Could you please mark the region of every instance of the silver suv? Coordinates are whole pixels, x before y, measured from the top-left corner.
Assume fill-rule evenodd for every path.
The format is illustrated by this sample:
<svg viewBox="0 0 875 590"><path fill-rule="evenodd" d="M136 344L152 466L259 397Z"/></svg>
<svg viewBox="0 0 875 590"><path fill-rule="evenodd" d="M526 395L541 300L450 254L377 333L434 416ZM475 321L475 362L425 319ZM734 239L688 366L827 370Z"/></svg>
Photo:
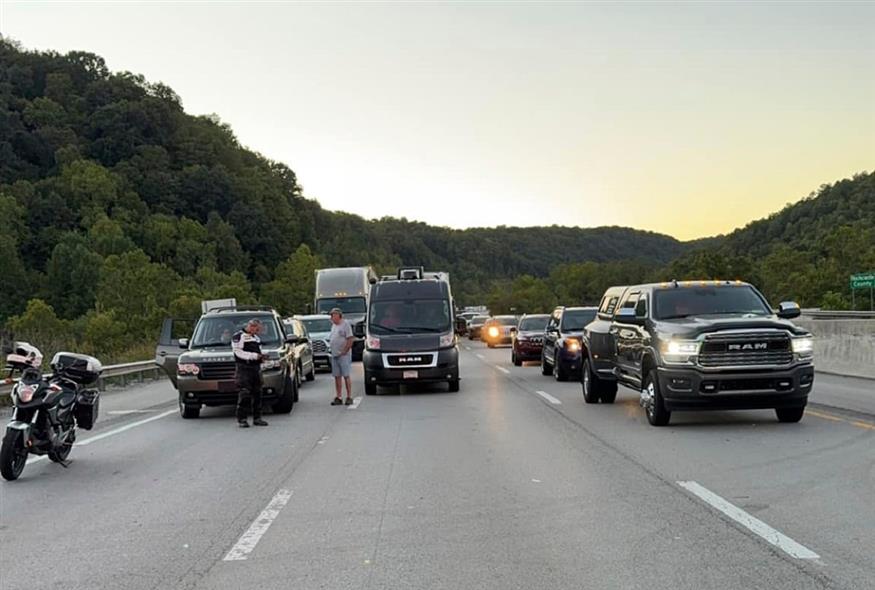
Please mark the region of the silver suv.
<svg viewBox="0 0 875 590"><path fill-rule="evenodd" d="M256 318L262 321L263 330L260 336L263 352L268 358L262 365L264 404L277 413L289 413L298 398L297 364L294 359L294 349L299 337L285 332L280 316L271 308L258 306L217 308L203 314L191 331L192 321L168 318L164 322L156 353L156 363L163 367L179 393L179 406L182 417L187 419L198 418L202 406L235 405L237 400L236 367L231 347L231 336L245 326L250 319Z"/></svg>

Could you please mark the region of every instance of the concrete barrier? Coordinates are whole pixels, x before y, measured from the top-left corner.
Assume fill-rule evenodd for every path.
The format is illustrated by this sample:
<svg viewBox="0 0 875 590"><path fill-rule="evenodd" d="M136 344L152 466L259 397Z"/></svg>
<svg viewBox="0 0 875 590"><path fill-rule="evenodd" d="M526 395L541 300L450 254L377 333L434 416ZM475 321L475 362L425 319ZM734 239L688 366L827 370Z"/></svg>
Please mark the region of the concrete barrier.
<svg viewBox="0 0 875 590"><path fill-rule="evenodd" d="M845 375L875 379L875 319L815 319L804 317L793 322L813 333L815 337L815 365L818 370ZM875 393L875 384L873 384L873 393Z"/></svg>

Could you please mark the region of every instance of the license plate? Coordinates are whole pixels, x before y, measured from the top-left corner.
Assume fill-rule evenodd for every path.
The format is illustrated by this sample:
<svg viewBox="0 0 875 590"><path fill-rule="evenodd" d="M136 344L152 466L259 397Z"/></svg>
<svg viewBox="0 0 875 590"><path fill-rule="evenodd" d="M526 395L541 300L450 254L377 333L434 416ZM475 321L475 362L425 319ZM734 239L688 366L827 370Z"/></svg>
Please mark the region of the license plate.
<svg viewBox="0 0 875 590"><path fill-rule="evenodd" d="M403 371L403 379L417 379L418 377L418 371L414 370L405 370L407 371Z"/></svg>
<svg viewBox="0 0 875 590"><path fill-rule="evenodd" d="M218 392L237 392L237 386L235 382L218 382Z"/></svg>

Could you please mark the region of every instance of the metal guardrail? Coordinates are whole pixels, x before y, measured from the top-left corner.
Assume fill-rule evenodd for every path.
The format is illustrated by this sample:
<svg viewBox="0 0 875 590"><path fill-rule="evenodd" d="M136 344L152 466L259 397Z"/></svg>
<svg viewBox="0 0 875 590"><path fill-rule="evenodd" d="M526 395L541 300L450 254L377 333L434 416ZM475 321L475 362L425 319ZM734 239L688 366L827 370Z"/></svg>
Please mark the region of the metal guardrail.
<svg viewBox="0 0 875 590"><path fill-rule="evenodd" d="M155 360L148 360L129 363L104 366L100 379L98 381L98 389L102 391L107 387L108 382L119 382L123 386L127 385L129 381L133 380L142 382L146 373L152 373L154 378L160 377L162 373L161 367L156 364ZM4 381L0 382L0 396L9 395L16 380ZM52 373L48 373L44 375L47 377Z"/></svg>
<svg viewBox="0 0 875 590"><path fill-rule="evenodd" d="M875 312L871 311L846 311L814 310L802 309L802 318L819 319L875 319Z"/></svg>

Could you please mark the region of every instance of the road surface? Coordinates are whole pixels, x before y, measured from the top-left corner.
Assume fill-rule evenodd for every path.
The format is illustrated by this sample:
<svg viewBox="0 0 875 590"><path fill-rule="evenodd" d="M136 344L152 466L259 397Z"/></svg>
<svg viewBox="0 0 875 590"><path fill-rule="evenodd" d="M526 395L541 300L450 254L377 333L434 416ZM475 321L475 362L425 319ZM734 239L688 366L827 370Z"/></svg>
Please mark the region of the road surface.
<svg viewBox="0 0 875 590"><path fill-rule="evenodd" d="M635 393L621 388L616 405L584 405L578 383L560 383L541 375L537 366L512 367L508 348L492 350L465 340L462 352L462 390L454 395L439 388L361 397L353 408L330 406L332 380L324 374L305 386L291 416L268 415L269 428L237 429L230 409L206 409L199 420L183 421L176 412L175 393L166 380L104 396L99 427L81 436L68 469L42 460L28 465L20 481L0 483L0 589L90 589L360 589L459 588L516 589L744 589L875 588L875 403L872 382L819 375L810 410L800 424L779 424L771 411L674 414L669 428L648 427Z"/></svg>

